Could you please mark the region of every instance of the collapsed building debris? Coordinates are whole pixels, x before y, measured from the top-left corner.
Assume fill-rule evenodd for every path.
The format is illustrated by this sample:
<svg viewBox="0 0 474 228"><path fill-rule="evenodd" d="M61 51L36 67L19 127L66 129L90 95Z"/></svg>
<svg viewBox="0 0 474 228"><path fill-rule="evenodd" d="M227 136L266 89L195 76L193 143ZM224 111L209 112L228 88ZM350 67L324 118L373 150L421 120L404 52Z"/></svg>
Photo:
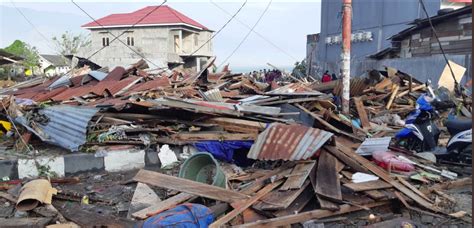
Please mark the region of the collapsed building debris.
<svg viewBox="0 0 474 228"><path fill-rule="evenodd" d="M2 90L4 112L19 126L14 137L24 139L23 134L34 133L24 143L31 144L41 141L53 144L74 152L98 152L113 145L129 145L155 151L163 166L160 172L141 170L122 187L138 182L130 209L125 209L125 217L114 215L95 215L78 207L69 207L60 201L80 201L83 205L96 204L108 204L106 200L59 191L53 198L53 204L64 218L81 226L131 224L140 221L144 227L153 222L169 225L170 220L159 221L161 215L179 223L186 219L177 215L181 213L196 219L195 225L218 227L230 225L241 227L277 227L351 214L358 211L374 213L381 217L382 211L393 214L414 213L458 220L466 224L469 214L456 210L446 190L472 183L457 184L468 174L454 171L451 166L462 165L460 161L439 160L437 164L408 148L389 140L405 125L404 120L415 108L417 100L424 93L430 93L430 87L395 69L389 68L384 71L371 70L366 77L354 78L351 83L351 115L340 114L341 81L335 81L321 84L317 81L309 82L287 78L273 81L271 85L256 80L250 75L232 73L227 70L212 74L208 69L216 58L211 58L201 71L192 73L176 70L148 70L143 60L127 68L118 67L109 72L88 71L43 81L36 80ZM458 116L469 116L473 106L470 99L451 98L456 104ZM169 146L190 146L200 153L188 154L175 152ZM167 169L177 162L185 160L178 175L165 174ZM410 166L408 170L398 169L393 159ZM1 193L0 197L17 203L11 193ZM379 152L389 153L390 158L378 160ZM389 205L396 203L402 212L391 211ZM159 196L152 194L156 188L167 193ZM377 219L361 219L366 225ZM393 217L376 221L399 221ZM444 111L439 114L446 117L453 112ZM436 121L437 126L446 127L442 121ZM444 129L439 138L447 138Z"/></svg>

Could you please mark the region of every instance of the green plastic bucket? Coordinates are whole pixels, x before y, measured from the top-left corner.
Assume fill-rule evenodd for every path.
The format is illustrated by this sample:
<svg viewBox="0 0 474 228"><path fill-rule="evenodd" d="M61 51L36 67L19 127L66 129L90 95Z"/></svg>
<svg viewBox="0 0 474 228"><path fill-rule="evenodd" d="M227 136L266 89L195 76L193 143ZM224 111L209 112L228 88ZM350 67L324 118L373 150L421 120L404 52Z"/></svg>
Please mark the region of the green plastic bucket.
<svg viewBox="0 0 474 228"><path fill-rule="evenodd" d="M220 187L225 188L225 175L221 169L218 162L210 153L205 152L201 152L193 155L186 160L182 165L179 172L179 177L195 181L212 185Z"/></svg>

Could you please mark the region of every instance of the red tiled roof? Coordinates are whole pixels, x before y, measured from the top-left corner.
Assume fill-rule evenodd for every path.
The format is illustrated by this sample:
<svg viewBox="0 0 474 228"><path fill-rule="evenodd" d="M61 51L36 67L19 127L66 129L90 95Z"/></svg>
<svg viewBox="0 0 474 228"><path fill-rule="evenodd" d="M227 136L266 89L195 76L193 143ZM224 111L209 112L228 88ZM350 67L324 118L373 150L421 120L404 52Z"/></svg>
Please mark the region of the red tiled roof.
<svg viewBox="0 0 474 228"><path fill-rule="evenodd" d="M139 10L130 13L112 14L102 18L98 19L97 22L94 21L81 26L86 28L97 27L101 27L101 25L105 27L110 26L129 26L133 25L139 21L138 25L148 25L171 24L184 24L206 30L208 30L208 28L192 19L179 12L168 6L164 5L156 9L157 6L148 6ZM149 15L145 17L149 13ZM143 20L139 20L143 18Z"/></svg>

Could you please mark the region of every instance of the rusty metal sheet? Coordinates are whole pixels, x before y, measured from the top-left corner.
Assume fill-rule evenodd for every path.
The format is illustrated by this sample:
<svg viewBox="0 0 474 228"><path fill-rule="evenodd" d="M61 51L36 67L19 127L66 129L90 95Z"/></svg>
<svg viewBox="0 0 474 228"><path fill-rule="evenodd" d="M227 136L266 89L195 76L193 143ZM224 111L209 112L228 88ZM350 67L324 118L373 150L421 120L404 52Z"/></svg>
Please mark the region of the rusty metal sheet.
<svg viewBox="0 0 474 228"><path fill-rule="evenodd" d="M331 138L333 134L320 129L312 128L297 124L287 125L278 123L274 123L259 135L250 150L247 157L252 159L265 160L305 160L310 158Z"/></svg>
<svg viewBox="0 0 474 228"><path fill-rule="evenodd" d="M159 88L164 87L171 85L170 81L169 81L168 77L163 77L142 83L137 84L133 86L133 87L129 89L128 94L136 92L145 91L146 91Z"/></svg>

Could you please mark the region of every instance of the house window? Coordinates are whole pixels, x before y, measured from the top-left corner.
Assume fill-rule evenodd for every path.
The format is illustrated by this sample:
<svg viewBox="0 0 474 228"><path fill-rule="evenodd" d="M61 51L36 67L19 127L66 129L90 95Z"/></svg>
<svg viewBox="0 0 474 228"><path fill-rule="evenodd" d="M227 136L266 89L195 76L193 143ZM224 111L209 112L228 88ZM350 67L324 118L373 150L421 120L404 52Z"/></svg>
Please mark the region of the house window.
<svg viewBox="0 0 474 228"><path fill-rule="evenodd" d="M103 37L102 40L102 45L105 46L109 46L109 38L107 37Z"/></svg>
<svg viewBox="0 0 474 228"><path fill-rule="evenodd" d="M198 46L198 42L199 44L198 39L199 34L194 34L194 46Z"/></svg>
<svg viewBox="0 0 474 228"><path fill-rule="evenodd" d="M134 37L127 37L127 45L132 46L134 46Z"/></svg>

